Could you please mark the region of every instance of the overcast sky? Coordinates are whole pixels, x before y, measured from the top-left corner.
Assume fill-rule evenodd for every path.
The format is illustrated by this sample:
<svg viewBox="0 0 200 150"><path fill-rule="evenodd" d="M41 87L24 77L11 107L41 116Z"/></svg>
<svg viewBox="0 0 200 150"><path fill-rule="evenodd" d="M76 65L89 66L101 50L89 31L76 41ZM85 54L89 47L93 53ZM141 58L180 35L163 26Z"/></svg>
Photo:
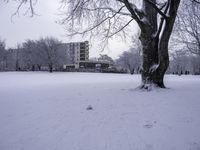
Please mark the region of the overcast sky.
<svg viewBox="0 0 200 150"><path fill-rule="evenodd" d="M14 16L11 22L11 16L15 11L17 7L17 5L13 2L6 4L3 2L0 3L0 15L1 21L0 38L5 39L6 41L7 47L16 47L17 43L21 43L25 41L27 39L37 39L41 37L49 36L53 36L63 41L64 42L70 42L75 41L73 42L84 41L88 39L86 38L76 38L70 39L65 36L64 37L65 33L63 26L59 25L55 21L59 19L58 17L59 11L58 12L59 5L58 0L38 0L38 2L35 8L36 12L40 15L32 18L23 15L24 12L23 9L20 11L20 15ZM101 53L105 53L114 58L115 58L121 53L129 48L131 43L129 40L125 43L124 41L120 41L120 39L116 39L112 41L111 41L109 45L109 49L106 49L102 52L99 50L96 43L91 43L91 45L93 45L90 49L90 57L97 57Z"/></svg>

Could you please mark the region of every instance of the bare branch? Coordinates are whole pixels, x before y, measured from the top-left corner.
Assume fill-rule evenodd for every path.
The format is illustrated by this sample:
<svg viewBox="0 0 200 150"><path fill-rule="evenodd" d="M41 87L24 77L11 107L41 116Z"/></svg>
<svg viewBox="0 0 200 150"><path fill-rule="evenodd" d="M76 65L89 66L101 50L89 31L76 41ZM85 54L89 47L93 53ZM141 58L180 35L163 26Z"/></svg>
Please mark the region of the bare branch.
<svg viewBox="0 0 200 150"><path fill-rule="evenodd" d="M161 19L156 35L156 38L159 39L160 34L162 30L164 22L164 18L162 16ZM164 14L166 14L169 8L169 1L165 4L167 5L164 11Z"/></svg>
<svg viewBox="0 0 200 150"><path fill-rule="evenodd" d="M164 19L168 19L167 18L166 14L161 11L161 9L156 6L157 5L152 2L153 1L148 0L144 0L153 7Z"/></svg>
<svg viewBox="0 0 200 150"><path fill-rule="evenodd" d="M200 5L198 5L193 1L186 1L182 3L182 6L179 12L178 19L176 22L176 28L175 32L177 35L178 36L174 37L177 42L185 46L186 50L187 50L193 54L200 55L200 30L199 32L200 24L200 19L199 15L200 11Z"/></svg>
<svg viewBox="0 0 200 150"><path fill-rule="evenodd" d="M199 4L200 4L200 1L196 0L193 0L193 2L195 2Z"/></svg>
<svg viewBox="0 0 200 150"><path fill-rule="evenodd" d="M129 20L122 28L121 28L117 31L108 36L108 38L109 38L115 35L121 31L129 25L134 19Z"/></svg>
<svg viewBox="0 0 200 150"><path fill-rule="evenodd" d="M81 34L79 35L85 34L93 30L99 26L103 23L107 21L109 21L113 18L118 14L120 13L120 11L126 6L123 6L111 16L109 16L99 22L90 28L87 29L81 32L75 32L69 35L69 36L73 36L77 34Z"/></svg>
<svg viewBox="0 0 200 150"><path fill-rule="evenodd" d="M28 14L29 13L30 13L30 17L34 17L33 16L38 14L35 13L34 6L37 2L37 0L32 1L34 0L20 0L18 1L14 1L18 3L19 3L17 8L15 12L12 14L11 19L16 15L19 14L20 9L25 5L28 5L28 7L25 12L24 15ZM6 0L6 2L9 2L9 0Z"/></svg>
<svg viewBox="0 0 200 150"><path fill-rule="evenodd" d="M135 10L133 9L133 5L131 5L131 3L127 0L123 0L124 3L127 8L131 14L133 19L135 19L139 26L142 24L143 24L143 23L137 15Z"/></svg>
<svg viewBox="0 0 200 150"><path fill-rule="evenodd" d="M93 11L104 10L109 10L114 13L121 14L119 15L131 16L130 13L123 12L119 11L121 12L114 10L114 9L110 7L107 7L103 8L105 7L93 8L87 8L81 7L84 9L89 11ZM123 9L125 7L124 5Z"/></svg>

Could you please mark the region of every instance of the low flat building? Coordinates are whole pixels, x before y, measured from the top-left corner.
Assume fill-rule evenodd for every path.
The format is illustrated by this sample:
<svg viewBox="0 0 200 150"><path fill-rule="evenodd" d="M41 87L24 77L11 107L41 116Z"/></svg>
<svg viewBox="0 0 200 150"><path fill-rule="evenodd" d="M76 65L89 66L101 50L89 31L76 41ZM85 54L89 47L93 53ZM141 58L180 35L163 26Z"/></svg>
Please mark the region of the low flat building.
<svg viewBox="0 0 200 150"><path fill-rule="evenodd" d="M96 69L107 69L109 66L110 65L109 62L103 61L80 61L79 64L80 68Z"/></svg>

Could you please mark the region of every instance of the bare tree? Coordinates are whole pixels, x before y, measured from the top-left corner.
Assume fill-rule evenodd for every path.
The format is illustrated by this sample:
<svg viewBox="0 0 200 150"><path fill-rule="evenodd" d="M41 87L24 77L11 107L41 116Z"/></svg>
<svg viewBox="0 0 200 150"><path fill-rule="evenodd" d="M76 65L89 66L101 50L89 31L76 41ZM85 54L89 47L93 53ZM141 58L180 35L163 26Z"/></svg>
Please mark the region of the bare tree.
<svg viewBox="0 0 200 150"><path fill-rule="evenodd" d="M22 50L22 61L21 59L23 66L23 68L27 70L33 70L31 71L40 70L43 63L44 65L45 63L44 56L45 58L45 52L41 50L40 49L39 45L37 41L29 40L25 40L27 41L22 44L23 49Z"/></svg>
<svg viewBox="0 0 200 150"><path fill-rule="evenodd" d="M178 53L174 53L174 55L170 63L170 67L169 68L168 73L179 74L179 75L184 74L200 74L200 56L188 55Z"/></svg>
<svg viewBox="0 0 200 150"><path fill-rule="evenodd" d="M165 86L163 81L164 75L167 69L169 64L168 45L174 24L180 2L180 0L166 0L161 3L158 2L158 0L144 0L135 2L134 0L68 0L64 0L61 2L66 3L67 11L68 9L67 16L62 21L73 35L80 34L85 34L89 33L90 35L101 34L105 38L110 38L119 33L125 33L124 29L128 27L131 22L136 21L138 25L141 30L140 38L143 48L143 55L142 78L142 83L141 88L149 90L154 84L158 87L164 88ZM141 2L142 6L139 6L139 2Z"/></svg>
<svg viewBox="0 0 200 150"><path fill-rule="evenodd" d="M194 2L188 1L183 1L182 6L181 4L180 10L178 16L178 18L176 22L177 26L176 26L175 30L177 34L175 38L176 40L176 42L178 42L183 45L183 49L187 50L188 51L193 54L198 55L200 56L200 14L200 5Z"/></svg>
<svg viewBox="0 0 200 150"><path fill-rule="evenodd" d="M22 46L23 45L19 44L18 43L17 48L15 51L15 71L20 71L21 70L20 63L21 56Z"/></svg>
<svg viewBox="0 0 200 150"><path fill-rule="evenodd" d="M114 63L113 59L111 57L106 54L100 54L100 58L99 56L98 61L106 61L111 65L115 64Z"/></svg>
<svg viewBox="0 0 200 150"><path fill-rule="evenodd" d="M5 40L0 39L0 71L3 70L4 70L6 63L6 52L5 48L6 44L5 45Z"/></svg>
<svg viewBox="0 0 200 150"><path fill-rule="evenodd" d="M125 69L132 74L137 73L141 72L140 71L141 63L141 57L139 49L132 47L134 48L131 48L127 51L123 52L116 61L116 65L122 69Z"/></svg>
<svg viewBox="0 0 200 150"><path fill-rule="evenodd" d="M20 71L21 69L21 64L22 48L21 44L17 44L17 48L10 48L6 50L6 69L12 71Z"/></svg>
<svg viewBox="0 0 200 150"><path fill-rule="evenodd" d="M42 50L45 54L43 59L47 64L49 68L49 72L53 72L53 68L60 64L60 60L63 56L64 57L66 56L59 53L61 42L58 40L52 37L48 37L44 38L41 38L38 42L38 44L41 52Z"/></svg>

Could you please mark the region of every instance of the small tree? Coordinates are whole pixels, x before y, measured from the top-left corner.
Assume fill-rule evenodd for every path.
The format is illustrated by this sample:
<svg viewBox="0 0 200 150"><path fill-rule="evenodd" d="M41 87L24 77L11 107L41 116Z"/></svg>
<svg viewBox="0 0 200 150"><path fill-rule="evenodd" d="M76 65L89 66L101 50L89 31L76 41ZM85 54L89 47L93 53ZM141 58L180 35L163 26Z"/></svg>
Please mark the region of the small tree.
<svg viewBox="0 0 200 150"><path fill-rule="evenodd" d="M4 70L6 62L6 52L5 48L6 44L5 45L5 40L1 40L0 38L0 71L3 70Z"/></svg>
<svg viewBox="0 0 200 150"><path fill-rule="evenodd" d="M27 41L22 44L23 45L22 56L22 62L23 66L29 70L33 70L32 71L36 70L40 70L42 65L47 63L45 62L47 62L45 58L46 58L46 53L42 48L41 43L39 41L27 40L25 40Z"/></svg>
<svg viewBox="0 0 200 150"><path fill-rule="evenodd" d="M49 68L49 72L53 72L53 68L57 66L57 64L58 66L61 58L59 57L64 57L64 56L59 54L59 51L61 43L60 41L52 37L47 37L45 38L41 38L38 42L38 44L41 52L42 51L44 52L44 56L43 58L45 61Z"/></svg>
<svg viewBox="0 0 200 150"><path fill-rule="evenodd" d="M100 61L105 61L109 62L109 64L113 65L114 63L113 59L109 56L106 54L100 54L100 57L97 59Z"/></svg>
<svg viewBox="0 0 200 150"><path fill-rule="evenodd" d="M116 61L117 66L121 67L120 68L128 70L128 72L130 72L132 74L136 73L134 72L138 73L140 72L141 62L141 56L139 50L135 48L130 48L129 51L126 51L122 53Z"/></svg>

